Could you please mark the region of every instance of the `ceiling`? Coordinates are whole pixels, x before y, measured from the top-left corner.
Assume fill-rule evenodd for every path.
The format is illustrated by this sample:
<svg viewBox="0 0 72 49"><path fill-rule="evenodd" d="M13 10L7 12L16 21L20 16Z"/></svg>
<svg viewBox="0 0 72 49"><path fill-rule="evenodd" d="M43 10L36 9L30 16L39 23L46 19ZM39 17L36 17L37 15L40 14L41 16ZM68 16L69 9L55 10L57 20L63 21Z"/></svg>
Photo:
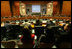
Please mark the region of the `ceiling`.
<svg viewBox="0 0 72 49"><path fill-rule="evenodd" d="M52 1L20 1L26 4L46 4Z"/></svg>

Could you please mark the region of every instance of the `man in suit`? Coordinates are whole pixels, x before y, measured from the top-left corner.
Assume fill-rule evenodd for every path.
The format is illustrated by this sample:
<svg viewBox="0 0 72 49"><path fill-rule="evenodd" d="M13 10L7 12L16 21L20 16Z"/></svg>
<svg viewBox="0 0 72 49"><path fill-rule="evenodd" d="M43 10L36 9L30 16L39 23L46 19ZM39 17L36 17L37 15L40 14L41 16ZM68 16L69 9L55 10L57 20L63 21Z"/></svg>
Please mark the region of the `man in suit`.
<svg viewBox="0 0 72 49"><path fill-rule="evenodd" d="M37 21L36 19L36 23L35 26L40 26L41 25L41 21L38 19Z"/></svg>

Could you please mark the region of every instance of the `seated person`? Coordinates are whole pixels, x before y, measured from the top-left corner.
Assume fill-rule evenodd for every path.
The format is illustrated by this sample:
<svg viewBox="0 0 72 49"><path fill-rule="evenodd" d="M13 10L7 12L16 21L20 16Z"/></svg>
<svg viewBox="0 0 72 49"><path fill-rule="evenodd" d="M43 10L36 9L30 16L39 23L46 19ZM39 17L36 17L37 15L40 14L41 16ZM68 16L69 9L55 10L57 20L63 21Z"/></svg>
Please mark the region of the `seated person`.
<svg viewBox="0 0 72 49"><path fill-rule="evenodd" d="M54 30L53 32L52 27L50 27L46 29L46 34L45 35L41 35L39 39L39 47L44 48L51 48L54 43L52 42L55 42L54 34Z"/></svg>
<svg viewBox="0 0 72 49"><path fill-rule="evenodd" d="M35 27L33 22L31 22L31 27L34 28Z"/></svg>
<svg viewBox="0 0 72 49"><path fill-rule="evenodd" d="M3 23L4 26L7 30L8 32L10 30L10 26L13 25L9 23L11 22L7 21L5 22L7 23Z"/></svg>
<svg viewBox="0 0 72 49"><path fill-rule="evenodd" d="M53 19L50 19L50 23L53 24L54 24L53 21Z"/></svg>
<svg viewBox="0 0 72 49"><path fill-rule="evenodd" d="M50 21L47 21L46 27L50 26Z"/></svg>
<svg viewBox="0 0 72 49"><path fill-rule="evenodd" d="M66 23L69 23L71 21L68 19L67 18Z"/></svg>
<svg viewBox="0 0 72 49"><path fill-rule="evenodd" d="M40 20L37 20L35 26L40 26L41 24Z"/></svg>
<svg viewBox="0 0 72 49"><path fill-rule="evenodd" d="M50 26L54 26L55 25L52 21L54 20L52 19L49 20L51 21L47 21L46 27Z"/></svg>
<svg viewBox="0 0 72 49"><path fill-rule="evenodd" d="M22 44L23 42L24 48L32 48L33 46L33 38L31 36L31 32L27 26L26 25L23 29L23 37L21 39Z"/></svg>
<svg viewBox="0 0 72 49"><path fill-rule="evenodd" d="M57 41L56 43L57 47L62 47L58 45L61 45L59 44L66 42L65 45L68 41L69 44L71 41L71 27L70 29L71 25L67 24L64 26L64 32L61 32L64 34L60 34L60 36Z"/></svg>
<svg viewBox="0 0 72 49"><path fill-rule="evenodd" d="M6 26L11 25L9 21L5 21L7 22L3 25Z"/></svg>
<svg viewBox="0 0 72 49"><path fill-rule="evenodd" d="M25 23L22 24L24 25L25 24L30 25L30 24L26 18Z"/></svg>
<svg viewBox="0 0 72 49"><path fill-rule="evenodd" d="M27 21L29 20L25 20L25 24L24 22L21 26L28 26L30 30L31 28L31 24Z"/></svg>
<svg viewBox="0 0 72 49"><path fill-rule="evenodd" d="M2 22L1 21L1 26L5 26L5 27L9 25L11 25L9 21L4 22L6 23Z"/></svg>
<svg viewBox="0 0 72 49"><path fill-rule="evenodd" d="M70 31L71 27L70 29L71 25L72 24L67 24L64 26L64 30L67 32L71 32Z"/></svg>
<svg viewBox="0 0 72 49"><path fill-rule="evenodd" d="M63 28L63 32L60 32L60 37L61 39L59 40L68 41L70 40L71 29L69 24L66 24Z"/></svg>

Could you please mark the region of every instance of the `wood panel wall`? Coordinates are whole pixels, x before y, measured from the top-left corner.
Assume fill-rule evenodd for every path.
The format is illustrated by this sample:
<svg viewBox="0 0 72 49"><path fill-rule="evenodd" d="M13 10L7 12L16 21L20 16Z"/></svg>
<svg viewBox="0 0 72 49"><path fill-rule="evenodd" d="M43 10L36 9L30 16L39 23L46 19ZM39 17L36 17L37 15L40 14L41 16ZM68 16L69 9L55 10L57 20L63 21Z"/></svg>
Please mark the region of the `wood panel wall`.
<svg viewBox="0 0 72 49"><path fill-rule="evenodd" d="M9 1L1 1L1 17L10 17L11 15L11 13Z"/></svg>
<svg viewBox="0 0 72 49"><path fill-rule="evenodd" d="M63 1L63 3L62 14L67 16L71 16L71 1Z"/></svg>
<svg viewBox="0 0 72 49"><path fill-rule="evenodd" d="M60 11L59 13L60 7L60 5L58 1L53 1L53 15L59 15Z"/></svg>
<svg viewBox="0 0 72 49"><path fill-rule="evenodd" d="M12 6L13 16L19 16L20 15L19 6L19 1L14 1L14 4Z"/></svg>

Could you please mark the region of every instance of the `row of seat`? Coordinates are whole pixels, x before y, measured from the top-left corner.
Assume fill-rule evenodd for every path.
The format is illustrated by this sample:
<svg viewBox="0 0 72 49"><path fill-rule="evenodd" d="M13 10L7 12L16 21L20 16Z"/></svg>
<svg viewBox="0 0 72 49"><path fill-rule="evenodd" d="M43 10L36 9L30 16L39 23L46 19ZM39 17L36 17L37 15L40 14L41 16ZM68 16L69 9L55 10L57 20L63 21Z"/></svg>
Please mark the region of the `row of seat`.
<svg viewBox="0 0 72 49"><path fill-rule="evenodd" d="M51 44L53 43L57 45L60 43L60 41L62 41L69 38L69 41L70 41L70 37L69 36L70 34L69 32L67 32L68 34L65 34L66 32L63 29L62 27L59 26L53 26L51 25L51 26L50 25L46 27L42 27L42 26L35 26L34 30L35 29L35 34L37 36L37 43L39 39L40 39L40 44L41 42L49 44L49 43ZM24 30L23 28L25 28L17 25L11 25L11 26L9 26L10 29L7 31L7 30L5 30L5 28L4 29L2 29L3 31L1 32L1 35L3 35L3 39L5 37L8 38L8 40L11 40L11 39L18 39L18 35L21 34L23 35L23 32L27 33L28 32L28 30ZM40 36L43 34L43 35L45 35L45 37L41 37L41 39L40 39ZM66 37L66 38L63 38L63 37ZM38 47L40 47L39 44ZM5 34L6 36L4 36ZM3 33L5 33L3 34ZM62 34L62 33L64 33ZM68 37L68 38L67 37ZM63 38L63 39L62 39Z"/></svg>

